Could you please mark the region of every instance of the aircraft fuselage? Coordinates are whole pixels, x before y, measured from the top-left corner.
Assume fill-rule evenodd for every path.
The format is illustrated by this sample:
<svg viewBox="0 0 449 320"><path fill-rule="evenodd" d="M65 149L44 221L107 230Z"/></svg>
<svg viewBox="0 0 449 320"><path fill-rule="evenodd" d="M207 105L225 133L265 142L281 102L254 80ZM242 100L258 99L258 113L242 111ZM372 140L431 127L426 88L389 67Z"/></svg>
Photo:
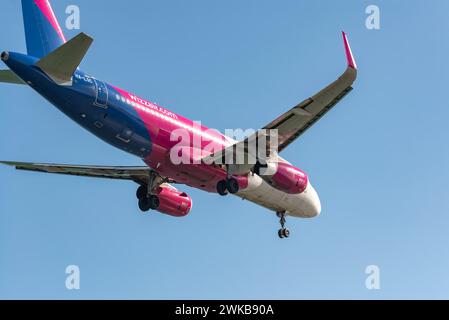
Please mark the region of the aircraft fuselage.
<svg viewBox="0 0 449 320"><path fill-rule="evenodd" d="M170 150L179 141L172 141L171 134L174 130L181 129L187 130L192 140L199 139L201 150L212 140L224 149L232 144L232 140L219 133L197 124L162 107L93 77L78 69L73 75L71 85L58 85L36 66L37 58L17 53L8 53L8 58L4 61L12 71L31 87L74 121L104 141L122 150L139 157L152 169L180 183L210 192L216 192L218 182L226 178L227 173L222 167L203 164L173 164L170 158ZM275 189L257 175L251 173L246 176L237 176L241 188L237 195L277 212L286 212L290 215L301 217L313 217L319 214L321 209L317 193L309 183L301 194L291 194ZM280 161L288 163L280 157Z"/></svg>

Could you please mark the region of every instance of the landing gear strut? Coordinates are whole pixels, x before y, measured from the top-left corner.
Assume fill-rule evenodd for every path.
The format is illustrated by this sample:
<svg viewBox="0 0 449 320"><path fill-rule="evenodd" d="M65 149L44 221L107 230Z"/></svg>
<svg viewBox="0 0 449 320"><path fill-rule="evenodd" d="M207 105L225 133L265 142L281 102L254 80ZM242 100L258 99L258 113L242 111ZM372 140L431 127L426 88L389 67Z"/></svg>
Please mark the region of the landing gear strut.
<svg viewBox="0 0 449 320"><path fill-rule="evenodd" d="M290 235L290 231L289 229L285 227L286 220L285 216L286 216L285 212L277 212L277 216L281 219L280 220L281 229L279 229L278 234L279 238L283 239L284 238L288 238Z"/></svg>

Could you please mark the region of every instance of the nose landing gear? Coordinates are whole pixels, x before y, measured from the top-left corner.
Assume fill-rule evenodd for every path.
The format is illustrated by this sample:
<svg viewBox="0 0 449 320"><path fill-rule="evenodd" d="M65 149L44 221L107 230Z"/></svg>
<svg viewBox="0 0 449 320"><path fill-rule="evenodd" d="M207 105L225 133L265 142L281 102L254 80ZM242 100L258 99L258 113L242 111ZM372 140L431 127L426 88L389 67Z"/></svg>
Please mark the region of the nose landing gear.
<svg viewBox="0 0 449 320"><path fill-rule="evenodd" d="M279 238L281 238L281 239L290 237L290 235L291 233L289 229L285 227L286 220L285 215L286 217L285 211L283 212L277 212L276 214L280 219L280 221L281 229L279 229L278 234Z"/></svg>

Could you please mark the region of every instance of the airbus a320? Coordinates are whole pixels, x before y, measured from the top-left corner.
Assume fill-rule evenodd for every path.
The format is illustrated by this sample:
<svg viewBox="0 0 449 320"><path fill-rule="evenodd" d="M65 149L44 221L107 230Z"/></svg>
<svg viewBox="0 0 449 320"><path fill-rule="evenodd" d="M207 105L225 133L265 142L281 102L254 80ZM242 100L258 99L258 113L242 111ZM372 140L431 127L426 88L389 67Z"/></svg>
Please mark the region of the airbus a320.
<svg viewBox="0 0 449 320"><path fill-rule="evenodd" d="M79 66L93 41L91 37L82 32L67 42L48 0L22 0L22 7L27 49L27 54L3 51L1 59L9 69L0 71L0 82L29 86L74 121L104 141L143 160L145 165L136 167L94 166L12 162L0 162L24 170L80 176L126 180L138 183L137 196L139 208L144 212L151 210L177 217L187 216L192 209L192 199L187 193L178 190L174 185L186 185L223 196L231 194L260 205L276 213L280 220L281 227L278 232L280 238L290 237L290 231L285 226L286 216L308 218L319 216L321 209L320 200L306 173L278 155L321 118L351 91L357 75L357 68L346 34L342 34L348 67L338 79L320 91L270 122L257 133L268 130L277 130L277 149L269 154L263 163L258 159L252 166L247 163L230 165L215 162L229 151L236 150L248 151L248 147L237 148L249 140L236 141L202 126L196 126L195 122L97 78L81 70ZM171 139L172 132L180 129L185 130L192 141L202 141L199 146L199 153L203 158L208 141L213 140L220 149L206 156L214 161L183 164L175 164L170 159L170 152L177 142ZM277 170L265 170L273 164Z"/></svg>

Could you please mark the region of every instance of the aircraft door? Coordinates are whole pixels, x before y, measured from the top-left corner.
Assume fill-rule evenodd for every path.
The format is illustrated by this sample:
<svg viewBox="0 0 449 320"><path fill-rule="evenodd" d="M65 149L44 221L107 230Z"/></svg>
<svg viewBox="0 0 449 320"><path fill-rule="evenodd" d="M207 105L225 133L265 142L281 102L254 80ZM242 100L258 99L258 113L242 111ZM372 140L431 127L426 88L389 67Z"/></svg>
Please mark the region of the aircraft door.
<svg viewBox="0 0 449 320"><path fill-rule="evenodd" d="M94 104L99 107L107 109L108 105L108 91L107 87L105 83L96 79L93 79L95 83L96 89L96 98Z"/></svg>

